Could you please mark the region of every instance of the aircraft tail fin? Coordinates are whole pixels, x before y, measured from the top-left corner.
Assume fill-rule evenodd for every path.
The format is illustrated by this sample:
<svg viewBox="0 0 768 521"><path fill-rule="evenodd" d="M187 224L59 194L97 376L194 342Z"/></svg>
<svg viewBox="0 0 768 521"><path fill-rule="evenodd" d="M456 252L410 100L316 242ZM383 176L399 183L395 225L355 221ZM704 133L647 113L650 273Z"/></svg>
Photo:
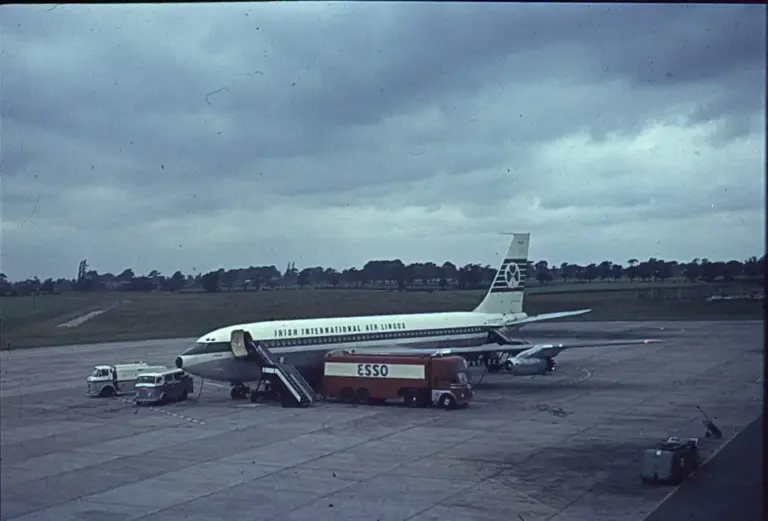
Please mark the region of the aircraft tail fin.
<svg viewBox="0 0 768 521"><path fill-rule="evenodd" d="M527 277L528 257L530 238L530 233L514 233L511 242L490 288L482 302L473 311L480 313L504 314L513 313L519 313L523 311L524 288Z"/></svg>

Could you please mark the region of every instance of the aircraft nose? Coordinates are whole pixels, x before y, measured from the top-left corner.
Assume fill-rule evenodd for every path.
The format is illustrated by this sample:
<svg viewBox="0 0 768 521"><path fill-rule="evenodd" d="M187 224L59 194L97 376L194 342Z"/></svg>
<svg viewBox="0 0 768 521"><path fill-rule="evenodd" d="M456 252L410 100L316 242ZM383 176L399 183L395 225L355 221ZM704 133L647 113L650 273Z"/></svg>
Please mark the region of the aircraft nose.
<svg viewBox="0 0 768 521"><path fill-rule="evenodd" d="M183 367L183 360L180 356L175 359L175 364L177 368L182 369Z"/></svg>

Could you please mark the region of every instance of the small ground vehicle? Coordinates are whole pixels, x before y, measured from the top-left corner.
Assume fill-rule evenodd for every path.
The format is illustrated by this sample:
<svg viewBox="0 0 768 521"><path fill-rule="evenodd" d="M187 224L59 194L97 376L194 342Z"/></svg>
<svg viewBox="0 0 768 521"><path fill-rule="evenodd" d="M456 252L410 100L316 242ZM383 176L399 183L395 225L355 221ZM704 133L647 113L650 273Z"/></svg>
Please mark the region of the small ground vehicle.
<svg viewBox="0 0 768 521"><path fill-rule="evenodd" d="M423 407L435 404L445 408L465 406L472 400L473 393L466 360L459 356L392 354L381 352L359 352L342 350L329 352L325 355L324 374L322 386L323 394L327 397L347 403L367 404L398 400L410 407Z"/></svg>
<svg viewBox="0 0 768 521"><path fill-rule="evenodd" d="M661 483L678 484L700 466L700 458L698 448L698 438L690 438L683 440L677 437L670 437L656 448L646 450L644 455L641 472L641 480L645 483Z"/></svg>
<svg viewBox="0 0 768 521"><path fill-rule="evenodd" d="M188 395L194 392L194 382L192 377L180 369L170 369L162 372L148 372L140 374L136 380L135 386L136 392L134 398L135 404L161 404L176 401L183 401L187 399Z"/></svg>
<svg viewBox="0 0 768 521"><path fill-rule="evenodd" d="M91 396L107 397L122 394L132 394L135 390L134 384L137 377L141 372L156 371L162 371L168 368L163 365L150 364L141 361L130 363L125 363L113 365L98 365L94 367L91 373L87 378L87 394Z"/></svg>

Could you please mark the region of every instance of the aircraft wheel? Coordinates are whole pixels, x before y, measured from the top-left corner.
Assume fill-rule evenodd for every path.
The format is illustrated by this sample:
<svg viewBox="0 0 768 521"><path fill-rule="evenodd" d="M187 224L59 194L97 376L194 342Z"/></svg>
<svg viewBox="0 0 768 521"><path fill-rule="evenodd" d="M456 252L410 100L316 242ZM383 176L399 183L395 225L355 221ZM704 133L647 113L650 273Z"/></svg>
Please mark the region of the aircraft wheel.
<svg viewBox="0 0 768 521"><path fill-rule="evenodd" d="M242 399L246 397L250 389L242 385L238 385L231 388L230 395L233 400Z"/></svg>
<svg viewBox="0 0 768 521"><path fill-rule="evenodd" d="M501 364L498 363L498 358L493 358L495 359L488 360L486 363L486 368L489 373L498 373L501 368Z"/></svg>

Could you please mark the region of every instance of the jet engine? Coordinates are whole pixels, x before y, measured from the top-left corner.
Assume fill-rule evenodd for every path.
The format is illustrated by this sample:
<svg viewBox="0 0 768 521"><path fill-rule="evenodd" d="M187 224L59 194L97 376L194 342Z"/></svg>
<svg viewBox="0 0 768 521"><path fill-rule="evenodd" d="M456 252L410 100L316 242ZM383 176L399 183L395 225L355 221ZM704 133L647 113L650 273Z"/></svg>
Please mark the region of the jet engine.
<svg viewBox="0 0 768 521"><path fill-rule="evenodd" d="M509 359L504 362L503 367L508 372L517 375L542 375L554 371L555 363L552 358L519 358L515 357Z"/></svg>

